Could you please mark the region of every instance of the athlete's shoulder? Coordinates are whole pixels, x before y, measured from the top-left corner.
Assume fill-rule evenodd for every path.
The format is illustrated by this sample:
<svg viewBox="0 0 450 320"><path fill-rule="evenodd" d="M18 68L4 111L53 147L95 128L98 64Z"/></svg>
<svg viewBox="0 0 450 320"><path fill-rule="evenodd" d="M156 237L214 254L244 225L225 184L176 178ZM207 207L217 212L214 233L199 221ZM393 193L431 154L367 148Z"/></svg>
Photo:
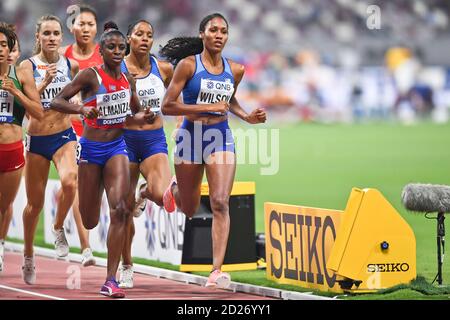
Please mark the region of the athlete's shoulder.
<svg viewBox="0 0 450 320"><path fill-rule="evenodd" d="M77 80L82 82L83 83L91 83L94 78L97 82L97 72L99 71L95 71L93 68L95 67L91 67L82 70L78 73L76 78Z"/></svg>
<svg viewBox="0 0 450 320"><path fill-rule="evenodd" d="M24 60L23 60L16 69L16 71L21 68L25 68L30 69L32 68L32 62L29 60L32 58L28 58Z"/></svg>
<svg viewBox="0 0 450 320"><path fill-rule="evenodd" d="M185 58L180 61L177 66L176 69L180 70L184 73L189 76L191 76L194 74L196 66L195 57L196 56L192 55Z"/></svg>
<svg viewBox="0 0 450 320"><path fill-rule="evenodd" d="M169 72L173 70L173 68L171 64L169 62L156 59L157 64L159 69L164 72Z"/></svg>
<svg viewBox="0 0 450 320"><path fill-rule="evenodd" d="M172 65L168 62L156 59L157 64L160 71L162 73L165 75L168 75L173 73L173 69Z"/></svg>
<svg viewBox="0 0 450 320"><path fill-rule="evenodd" d="M232 60L227 58L227 60L230 66L232 72L235 79L240 81L242 78L245 72L245 66Z"/></svg>
<svg viewBox="0 0 450 320"><path fill-rule="evenodd" d="M182 64L187 65L195 65L196 61L195 55L191 55L186 57L179 61L178 65Z"/></svg>
<svg viewBox="0 0 450 320"><path fill-rule="evenodd" d="M79 64L76 60L68 58L67 58L70 64L71 68L73 72L73 73L77 74L80 70L79 68Z"/></svg>
<svg viewBox="0 0 450 320"><path fill-rule="evenodd" d="M16 74L18 79L22 84L24 80L29 78L32 79L33 79L33 75L32 71L31 62L27 59L23 61L22 61L19 66L16 67Z"/></svg>

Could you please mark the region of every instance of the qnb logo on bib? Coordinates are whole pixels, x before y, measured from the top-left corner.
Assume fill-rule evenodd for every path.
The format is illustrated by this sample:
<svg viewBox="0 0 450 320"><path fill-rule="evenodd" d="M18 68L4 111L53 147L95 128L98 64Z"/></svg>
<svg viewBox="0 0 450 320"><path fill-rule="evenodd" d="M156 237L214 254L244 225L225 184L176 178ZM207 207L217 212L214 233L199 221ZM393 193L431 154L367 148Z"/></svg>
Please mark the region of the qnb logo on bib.
<svg viewBox="0 0 450 320"><path fill-rule="evenodd" d="M97 95L97 108L99 111L99 115L97 119L97 125L111 125L120 124L124 122L127 116L131 114L130 105L130 94L128 90L123 90L117 92Z"/></svg>
<svg viewBox="0 0 450 320"><path fill-rule="evenodd" d="M141 106L145 109L149 109L155 113L160 113L161 109L162 100L165 93L165 89L164 84L161 79L154 75L155 74L150 74L149 76L143 79L138 79L136 83L136 90Z"/></svg>
<svg viewBox="0 0 450 320"><path fill-rule="evenodd" d="M199 93L197 99L197 104L211 104L216 103L221 101L225 101L230 102L232 96L234 91L234 85L229 81L219 81L207 79L201 79L201 84Z"/></svg>
<svg viewBox="0 0 450 320"><path fill-rule="evenodd" d="M4 90L0 90L0 123L11 123L14 119L13 113L14 103L14 96L13 96L6 91Z"/></svg>

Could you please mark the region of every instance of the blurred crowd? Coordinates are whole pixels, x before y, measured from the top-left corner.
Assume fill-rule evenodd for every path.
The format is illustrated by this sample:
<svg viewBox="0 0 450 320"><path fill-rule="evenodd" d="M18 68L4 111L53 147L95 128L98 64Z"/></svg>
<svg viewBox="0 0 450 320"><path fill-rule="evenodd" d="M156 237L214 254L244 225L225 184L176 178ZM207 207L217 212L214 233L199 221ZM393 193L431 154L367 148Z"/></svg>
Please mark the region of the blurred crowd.
<svg viewBox="0 0 450 320"><path fill-rule="evenodd" d="M220 12L228 18L230 25L230 38L224 54L245 65L246 73L238 94L244 107L264 106L273 117L285 121L300 121L343 122L374 120L399 120L406 123L411 123L424 118L443 123L447 122L450 103L450 2L445 0L372 0L216 0L96 0L85 2L97 9L100 25L107 20L114 20L125 33L129 23L141 18L151 21L155 30L154 54L172 37L180 35L196 35L201 18L212 12ZM68 6L78 2L67 0L38 0L31 2L24 0L0 0L0 21L15 23L22 43L23 57L30 56L33 45L35 22L42 14L51 13L64 18ZM370 5L376 5L379 10L379 28L370 28L368 24L376 13ZM65 45L72 40L66 29Z"/></svg>

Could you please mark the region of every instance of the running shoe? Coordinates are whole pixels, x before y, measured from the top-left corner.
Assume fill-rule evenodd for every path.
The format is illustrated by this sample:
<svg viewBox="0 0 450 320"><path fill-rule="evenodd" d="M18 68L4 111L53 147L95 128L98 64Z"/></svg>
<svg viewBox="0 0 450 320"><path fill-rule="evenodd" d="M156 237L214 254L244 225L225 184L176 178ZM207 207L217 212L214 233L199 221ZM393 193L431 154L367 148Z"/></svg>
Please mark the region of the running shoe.
<svg viewBox="0 0 450 320"><path fill-rule="evenodd" d="M116 298L124 298L125 296L125 291L120 288L119 288L118 284L115 279L110 279L112 280L107 280L100 290L100 294L101 294L105 296Z"/></svg>
<svg viewBox="0 0 450 320"><path fill-rule="evenodd" d="M69 246L65 235L64 228L59 229L55 231L54 225L52 225L52 233L54 234L55 238L55 243L54 241L56 255L59 257L64 257L68 255L69 251Z"/></svg>
<svg viewBox="0 0 450 320"><path fill-rule="evenodd" d="M229 287L231 282L231 278L229 274L216 269L217 270L215 270L211 272L205 285L206 286L204 287L225 289Z"/></svg>
<svg viewBox="0 0 450 320"><path fill-rule="evenodd" d="M134 217L138 217L142 215L145 211L147 204L147 199L142 197L141 194L142 190L146 188L147 187L147 183L144 181L143 181L139 188L137 192L136 198L136 202L133 214Z"/></svg>
<svg viewBox="0 0 450 320"><path fill-rule="evenodd" d="M91 248L85 248L82 252L82 262L81 262L83 267L86 267L95 265L96 263L95 257L93 255Z"/></svg>
<svg viewBox="0 0 450 320"><path fill-rule="evenodd" d="M35 283L36 279L35 266L34 261L34 257L24 257L24 264L22 267L22 271L23 279L26 284L32 285Z"/></svg>
<svg viewBox="0 0 450 320"><path fill-rule="evenodd" d="M174 196L172 192L172 188L174 184L177 184L176 176L174 175L171 180L168 187L165 191L163 195L163 203L165 210L169 213L173 213L176 209L176 202Z"/></svg>
<svg viewBox="0 0 450 320"><path fill-rule="evenodd" d="M132 265L122 265L119 270L120 275L119 280L119 287L122 288L133 288L134 285L133 280L133 273L134 273Z"/></svg>

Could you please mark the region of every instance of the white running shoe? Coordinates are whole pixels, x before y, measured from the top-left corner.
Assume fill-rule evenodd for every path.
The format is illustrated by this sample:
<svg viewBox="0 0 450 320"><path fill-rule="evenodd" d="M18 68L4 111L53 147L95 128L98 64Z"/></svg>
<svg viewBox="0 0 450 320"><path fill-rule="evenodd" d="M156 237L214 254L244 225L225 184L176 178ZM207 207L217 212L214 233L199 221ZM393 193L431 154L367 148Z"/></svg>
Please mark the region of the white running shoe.
<svg viewBox="0 0 450 320"><path fill-rule="evenodd" d="M131 265L122 265L119 270L120 274L119 279L119 288L133 288L134 284L133 283L133 266Z"/></svg>
<svg viewBox="0 0 450 320"><path fill-rule="evenodd" d="M92 266L96 264L96 260L94 256L93 255L91 248L85 248L82 252L82 266L85 267Z"/></svg>
<svg viewBox="0 0 450 320"><path fill-rule="evenodd" d="M4 271L3 270L4 251L4 240L2 240L4 239L0 240L0 272Z"/></svg>
<svg viewBox="0 0 450 320"><path fill-rule="evenodd" d="M54 225L52 225L52 231L55 237L55 247L56 255L59 257L64 257L68 255L69 251L69 246L65 235L64 228L63 228L56 230L54 229Z"/></svg>
<svg viewBox="0 0 450 320"><path fill-rule="evenodd" d="M36 279L35 266L34 261L34 257L24 257L24 264L22 267L22 271L23 279L25 283L31 285L35 283Z"/></svg>
<svg viewBox="0 0 450 320"><path fill-rule="evenodd" d="M139 183L139 187L136 193L136 198L135 196L136 202L135 207L133 212L133 216L137 218L138 217L142 215L145 211L147 204L147 199L142 197L141 195L141 191L142 189L147 187L147 184L145 180L140 180Z"/></svg>

